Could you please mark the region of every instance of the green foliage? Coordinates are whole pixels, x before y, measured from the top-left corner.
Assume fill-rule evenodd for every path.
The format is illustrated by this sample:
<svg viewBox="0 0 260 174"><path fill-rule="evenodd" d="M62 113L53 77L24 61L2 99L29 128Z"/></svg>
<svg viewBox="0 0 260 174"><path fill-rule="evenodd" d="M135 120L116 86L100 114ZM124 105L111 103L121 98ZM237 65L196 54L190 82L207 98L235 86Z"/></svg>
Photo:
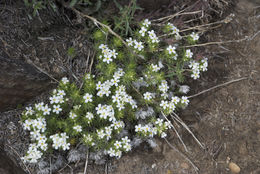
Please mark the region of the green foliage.
<svg viewBox="0 0 260 174"><path fill-rule="evenodd" d="M113 0L116 6L119 10L119 15L114 17L114 26L115 24L114 30L119 33L123 36L128 36L129 34L133 34L133 31L131 27L132 23L133 23L134 15L137 10L141 10L141 9L137 4L137 0L130 0L129 4L124 6L117 2L117 0Z"/></svg>

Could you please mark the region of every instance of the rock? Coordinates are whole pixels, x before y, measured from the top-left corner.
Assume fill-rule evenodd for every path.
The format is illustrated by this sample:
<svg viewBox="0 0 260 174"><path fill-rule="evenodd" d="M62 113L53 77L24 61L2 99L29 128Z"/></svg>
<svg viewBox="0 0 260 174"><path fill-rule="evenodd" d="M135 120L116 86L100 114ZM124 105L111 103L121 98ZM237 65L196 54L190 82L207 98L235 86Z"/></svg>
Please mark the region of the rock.
<svg viewBox="0 0 260 174"><path fill-rule="evenodd" d="M21 60L4 57L0 56L0 67L1 65L0 74L0 98L4 100L0 100L0 111L5 111L5 110L17 107L17 105L29 100L38 95L42 92L45 91L50 84L50 80L48 76L43 73L39 71L32 65L28 64Z"/></svg>
<svg viewBox="0 0 260 174"><path fill-rule="evenodd" d="M237 174L240 173L240 168L236 163L232 162L229 163L229 168L233 174Z"/></svg>

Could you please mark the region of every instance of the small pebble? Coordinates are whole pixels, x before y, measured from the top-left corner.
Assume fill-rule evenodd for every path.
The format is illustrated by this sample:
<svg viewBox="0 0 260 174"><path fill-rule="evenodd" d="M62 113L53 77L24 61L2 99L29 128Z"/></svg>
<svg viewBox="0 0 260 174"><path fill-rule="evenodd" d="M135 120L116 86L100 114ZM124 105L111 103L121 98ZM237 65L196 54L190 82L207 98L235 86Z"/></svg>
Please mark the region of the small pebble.
<svg viewBox="0 0 260 174"><path fill-rule="evenodd" d="M238 174L240 171L240 167L236 164L234 162L230 162L229 164L229 168L233 174Z"/></svg>

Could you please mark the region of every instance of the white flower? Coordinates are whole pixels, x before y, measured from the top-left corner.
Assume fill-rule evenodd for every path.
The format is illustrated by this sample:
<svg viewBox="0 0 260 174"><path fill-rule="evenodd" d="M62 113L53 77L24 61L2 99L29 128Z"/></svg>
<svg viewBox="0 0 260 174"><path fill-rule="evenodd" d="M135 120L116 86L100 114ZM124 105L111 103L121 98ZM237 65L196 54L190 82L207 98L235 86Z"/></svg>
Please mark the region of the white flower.
<svg viewBox="0 0 260 174"><path fill-rule="evenodd" d="M194 41L200 40L199 39L199 35L196 33L192 32L190 35L193 40Z"/></svg>
<svg viewBox="0 0 260 174"><path fill-rule="evenodd" d="M134 48L138 50L139 51L141 51L144 47L142 42L138 42L136 41L134 42L135 44Z"/></svg>
<svg viewBox="0 0 260 174"><path fill-rule="evenodd" d="M141 30L138 32L140 33L142 37L144 37L147 30L145 27L141 27Z"/></svg>
<svg viewBox="0 0 260 174"><path fill-rule="evenodd" d="M152 96L150 92L147 92L142 95L144 95L144 99L149 101L150 100L152 99Z"/></svg>
<svg viewBox="0 0 260 174"><path fill-rule="evenodd" d="M58 91L57 95L60 96L65 96L65 94L64 90L58 90Z"/></svg>
<svg viewBox="0 0 260 174"><path fill-rule="evenodd" d="M169 87L167 84L167 81L161 81L163 82L159 85L159 89L162 93L166 93L168 91Z"/></svg>
<svg viewBox="0 0 260 174"><path fill-rule="evenodd" d="M28 115L32 115L34 112L32 108L33 107L26 107L26 111L27 110L25 114Z"/></svg>
<svg viewBox="0 0 260 174"><path fill-rule="evenodd" d="M111 84L115 86L118 86L119 80L115 78L113 79L111 79Z"/></svg>
<svg viewBox="0 0 260 174"><path fill-rule="evenodd" d="M166 101L162 100L160 104L160 105L164 110L168 108L166 107L169 107L169 105L168 101Z"/></svg>
<svg viewBox="0 0 260 174"><path fill-rule="evenodd" d="M142 24L143 26L148 27L151 25L151 22L147 19L146 18Z"/></svg>
<svg viewBox="0 0 260 174"><path fill-rule="evenodd" d="M122 147L124 148L126 152L131 151L132 148L130 144L126 144Z"/></svg>
<svg viewBox="0 0 260 174"><path fill-rule="evenodd" d="M99 130L97 130L97 134L99 139L103 139L104 138L106 134L105 134L103 129Z"/></svg>
<svg viewBox="0 0 260 174"><path fill-rule="evenodd" d="M72 119L76 118L78 116L73 112L72 111L69 113L69 117Z"/></svg>
<svg viewBox="0 0 260 174"><path fill-rule="evenodd" d="M87 112L86 117L87 119L91 120L95 117L94 116L91 112Z"/></svg>
<svg viewBox="0 0 260 174"><path fill-rule="evenodd" d="M39 142L38 144L38 148L39 146L41 150L42 149L44 151L48 150L47 149L47 146L48 144L44 142Z"/></svg>
<svg viewBox="0 0 260 174"><path fill-rule="evenodd" d="M85 100L85 104L86 103L94 101L92 99L93 95L88 93L86 93L83 97L83 99Z"/></svg>
<svg viewBox="0 0 260 174"><path fill-rule="evenodd" d="M30 120L25 120L25 123L24 121L23 126L24 130L29 130L29 132L31 128L29 127L32 125L32 121Z"/></svg>
<svg viewBox="0 0 260 174"><path fill-rule="evenodd" d="M55 95L51 97L50 98L50 102L51 104L55 103L59 103L59 99L57 95L56 97Z"/></svg>
<svg viewBox="0 0 260 174"><path fill-rule="evenodd" d="M163 124L163 119L157 118L157 121L156 119L155 124L161 127Z"/></svg>
<svg viewBox="0 0 260 174"><path fill-rule="evenodd" d="M122 140L122 144L123 143L125 144L130 143L130 139L126 136L120 140Z"/></svg>
<svg viewBox="0 0 260 174"><path fill-rule="evenodd" d="M180 98L176 96L172 97L171 103L172 102L176 104L178 104L180 100Z"/></svg>
<svg viewBox="0 0 260 174"><path fill-rule="evenodd" d="M78 125L74 126L73 129L77 132L82 132L82 126Z"/></svg>
<svg viewBox="0 0 260 174"><path fill-rule="evenodd" d="M187 97L186 96L182 96L181 100L181 104L182 103L186 105L188 105L189 101Z"/></svg>
<svg viewBox="0 0 260 174"><path fill-rule="evenodd" d="M114 143L115 148L118 149L122 147L122 146L121 142L117 141Z"/></svg>
<svg viewBox="0 0 260 174"><path fill-rule="evenodd" d="M38 139L36 138L40 136L40 131L39 130L35 130L30 132L31 137L33 140Z"/></svg>
<svg viewBox="0 0 260 174"><path fill-rule="evenodd" d="M49 115L50 114L51 108L48 107L48 105L45 105L43 108L43 115Z"/></svg>
<svg viewBox="0 0 260 174"><path fill-rule="evenodd" d="M167 48L168 53L171 54L176 54L176 50L175 52L176 48L176 47L169 45Z"/></svg>
<svg viewBox="0 0 260 174"><path fill-rule="evenodd" d="M104 56L103 62L110 64L108 63L112 62L112 60L111 56Z"/></svg>
<svg viewBox="0 0 260 174"><path fill-rule="evenodd" d="M110 51L111 57L112 57L116 58L118 54L117 52L116 54L116 51L114 49Z"/></svg>
<svg viewBox="0 0 260 174"><path fill-rule="evenodd" d="M67 77L64 77L60 80L65 84L67 84L69 81Z"/></svg>
<svg viewBox="0 0 260 174"><path fill-rule="evenodd" d="M137 132L137 133L142 131L142 125L140 124L136 125L135 126L135 132Z"/></svg>
<svg viewBox="0 0 260 174"><path fill-rule="evenodd" d="M110 148L107 152L108 153L110 157L112 157L116 156L116 153L114 149Z"/></svg>
<svg viewBox="0 0 260 174"><path fill-rule="evenodd" d="M191 75L192 78L196 80L197 79L200 77L200 72L198 71L193 71L193 73Z"/></svg>
<svg viewBox="0 0 260 174"><path fill-rule="evenodd" d="M170 26L170 30L171 29L173 34L178 34L179 33L179 29L177 27L170 23L167 24Z"/></svg>
<svg viewBox="0 0 260 174"><path fill-rule="evenodd" d="M133 46L134 41L133 41L131 37L128 39L126 39L126 41L128 45L129 46Z"/></svg>
<svg viewBox="0 0 260 174"><path fill-rule="evenodd" d="M161 69L160 66L152 64L151 63L152 70L153 72L157 72Z"/></svg>
<svg viewBox="0 0 260 174"><path fill-rule="evenodd" d="M193 54L190 49L187 49L185 53L185 56L188 58L192 58Z"/></svg>
<svg viewBox="0 0 260 174"><path fill-rule="evenodd" d="M35 108L40 111L43 111L44 103L42 101L41 103L35 104Z"/></svg>
<svg viewBox="0 0 260 174"><path fill-rule="evenodd" d="M100 44L99 49L104 50L109 48L106 47L108 46L104 44Z"/></svg>
<svg viewBox="0 0 260 174"><path fill-rule="evenodd" d="M60 105L54 105L53 108L53 112L57 114L59 114L62 110L60 107Z"/></svg>

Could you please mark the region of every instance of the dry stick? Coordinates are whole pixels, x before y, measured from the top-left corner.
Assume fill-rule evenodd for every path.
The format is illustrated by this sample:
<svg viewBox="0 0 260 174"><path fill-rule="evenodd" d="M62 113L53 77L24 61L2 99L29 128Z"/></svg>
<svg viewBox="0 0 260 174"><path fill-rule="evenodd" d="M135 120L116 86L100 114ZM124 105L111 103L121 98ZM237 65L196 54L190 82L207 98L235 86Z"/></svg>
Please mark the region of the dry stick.
<svg viewBox="0 0 260 174"><path fill-rule="evenodd" d="M200 146L202 149L205 149L204 145L203 145L193 133L189 128L182 120L177 114L173 112L173 113L175 116L175 118L172 114L171 116L185 128L192 136L195 140Z"/></svg>
<svg viewBox="0 0 260 174"><path fill-rule="evenodd" d="M183 12L185 9L175 14L160 18L161 19L150 20L153 22L157 21L161 21L165 19L167 20L164 22L166 22L173 18L177 16L184 15L195 14L203 12L201 10L192 12Z"/></svg>
<svg viewBox="0 0 260 174"><path fill-rule="evenodd" d="M87 149L86 160L84 170L84 174L86 174L87 170L88 162L88 157L89 151Z"/></svg>
<svg viewBox="0 0 260 174"><path fill-rule="evenodd" d="M164 138L166 142L171 148L177 152L186 160L192 165L196 172L197 174L199 170L197 166L184 154L175 147L165 138Z"/></svg>
<svg viewBox="0 0 260 174"><path fill-rule="evenodd" d="M172 128L173 128L179 139L183 145L186 152L188 152L187 146L185 144L177 131L173 125L165 115L162 111L161 112L164 117L170 124Z"/></svg>
<svg viewBox="0 0 260 174"><path fill-rule="evenodd" d="M26 169L29 173L30 174L31 174L31 173L28 167L27 168L27 164L26 166L25 164L21 158L20 154L19 156L19 154L13 147L7 144L7 145L10 149L14 151L19 158L20 160L21 159L23 166L24 165Z"/></svg>
<svg viewBox="0 0 260 174"><path fill-rule="evenodd" d="M222 84L217 85L208 89L202 91L196 94L189 96L188 97L188 98L192 98L200 95L215 89L221 87L234 83L240 81L248 79L248 77L243 77L238 79L237 79L226 82Z"/></svg>
<svg viewBox="0 0 260 174"><path fill-rule="evenodd" d="M202 46L215 45L228 43L238 42L236 43L244 41L249 39L249 38L247 35L246 37L242 39L234 40L222 41L210 42L199 44L186 46L182 46L182 48L185 48L198 47Z"/></svg>

